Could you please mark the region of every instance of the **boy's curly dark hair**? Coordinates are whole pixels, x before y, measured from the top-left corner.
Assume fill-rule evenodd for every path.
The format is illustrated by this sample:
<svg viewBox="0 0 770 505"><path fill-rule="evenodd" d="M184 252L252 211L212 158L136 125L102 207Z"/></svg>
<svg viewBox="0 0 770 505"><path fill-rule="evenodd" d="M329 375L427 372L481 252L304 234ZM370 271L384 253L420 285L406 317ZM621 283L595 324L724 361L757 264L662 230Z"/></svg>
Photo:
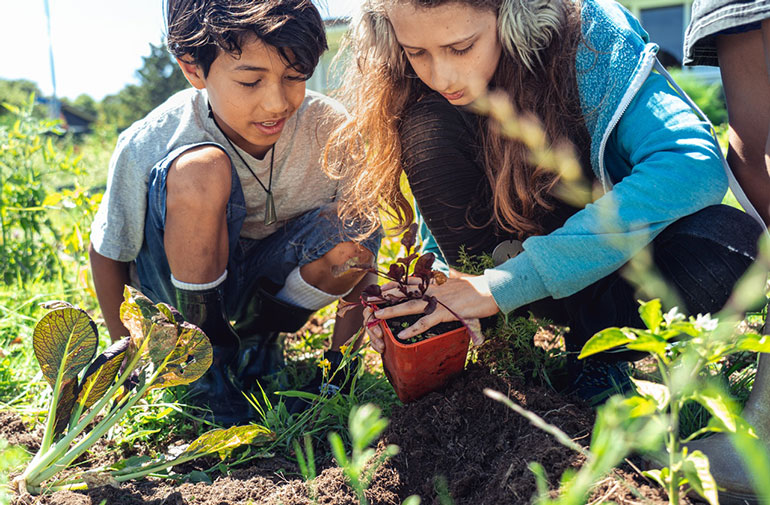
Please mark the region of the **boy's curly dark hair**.
<svg viewBox="0 0 770 505"><path fill-rule="evenodd" d="M290 67L309 78L312 74L322 54L328 47L323 22L317 9L310 0L165 0L165 8L168 50L177 58L183 58L188 55L199 65L207 77L212 63L221 51L237 55L241 53L241 47L245 36L252 34L265 43L277 48L281 56Z"/></svg>

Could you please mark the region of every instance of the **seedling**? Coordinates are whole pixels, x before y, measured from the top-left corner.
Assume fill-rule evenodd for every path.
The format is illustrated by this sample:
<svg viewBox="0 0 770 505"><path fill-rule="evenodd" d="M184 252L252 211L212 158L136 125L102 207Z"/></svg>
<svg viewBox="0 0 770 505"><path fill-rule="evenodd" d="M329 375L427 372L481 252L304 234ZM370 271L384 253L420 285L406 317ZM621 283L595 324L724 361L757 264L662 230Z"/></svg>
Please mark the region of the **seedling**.
<svg viewBox="0 0 770 505"><path fill-rule="evenodd" d="M474 341L482 341L479 325L470 324L434 296L426 294L432 280L439 286L448 280L445 273L432 269L436 256L431 252L421 255L414 251L417 240L418 225L413 222L402 237L401 242L406 251L406 256L397 258L389 267L387 272L381 270L374 264L364 264L359 262L358 258L353 258L333 271L334 275L339 276L351 270L371 272L394 283L398 294L392 293L388 290L383 292L381 285L373 284L365 288L362 294L360 303L374 310L386 306L391 306L413 300L421 300L427 303L423 314L431 314L439 304L445 308L465 326ZM373 317L365 324L369 327L378 325L381 321ZM341 310L346 310L360 304L355 302L344 305ZM416 337L408 343L417 342L425 338Z"/></svg>
<svg viewBox="0 0 770 505"><path fill-rule="evenodd" d="M22 475L14 481L16 490L33 494L61 489L83 489L88 481L93 484L110 484L140 477L206 454L215 453L225 454L238 446L272 434L261 426L249 426L208 432L195 441L178 457L171 461L157 461L134 466L126 465L115 471L94 471L43 484L67 468L111 428L150 390L191 383L201 377L211 364L212 350L209 340L198 328L183 321L178 312L164 304L153 305L150 300L134 289L126 286L119 316L131 335L113 344L95 359L98 343L98 329L86 312L65 302L55 302L35 327L33 335L34 351L44 377L53 389L43 439L39 450Z"/></svg>
<svg viewBox="0 0 770 505"><path fill-rule="evenodd" d="M608 328L598 333L586 343L579 357L581 358L622 346L627 349L648 352L655 360L662 379L662 384L634 379L638 395L629 399L635 406L630 413L633 417L649 417L667 427L665 443L666 454L657 460L667 463L663 468L644 473L666 489L672 504L679 503L680 488L685 485L714 505L718 502L716 484L710 473L708 459L698 450L690 452L684 444L705 432L718 431L729 433L732 438L757 440L753 428L737 414L730 398L703 372L709 364L716 363L728 355L743 351L770 352L770 339L752 332L742 333L736 332L736 322L718 320L707 315L687 318L674 308L663 315L659 299L641 304L639 313L647 328L642 329L624 328ZM704 407L712 416L710 423L683 440L679 437L679 418L682 407L692 400ZM760 463L761 458L745 462L749 471L755 474L754 482L766 487L766 478L770 469ZM770 495L770 489L762 490Z"/></svg>
<svg viewBox="0 0 770 505"><path fill-rule="evenodd" d="M352 407L349 418L349 429L352 441L352 452L350 456L346 454L342 439L338 433L333 432L328 435L334 457L348 479L362 505L367 505L365 491L371 483L372 477L379 467L389 458L397 454L400 449L394 445L389 445L376 457L376 451L369 446L375 442L388 425L388 419L381 417L381 410L373 404Z"/></svg>

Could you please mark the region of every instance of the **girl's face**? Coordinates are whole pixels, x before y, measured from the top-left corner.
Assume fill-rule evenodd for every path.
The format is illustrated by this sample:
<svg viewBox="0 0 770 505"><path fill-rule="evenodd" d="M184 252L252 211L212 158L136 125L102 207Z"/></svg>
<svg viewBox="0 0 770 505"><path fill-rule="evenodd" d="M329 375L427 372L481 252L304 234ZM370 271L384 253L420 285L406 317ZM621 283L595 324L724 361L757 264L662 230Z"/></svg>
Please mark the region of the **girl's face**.
<svg viewBox="0 0 770 505"><path fill-rule="evenodd" d="M466 4L453 2L430 8L420 8L399 0L386 7L387 15L394 29L398 41L419 78L432 89L440 93L454 105L466 105L472 102L485 91L496 70L501 54L501 47L497 33L497 17L494 11L477 9Z"/></svg>

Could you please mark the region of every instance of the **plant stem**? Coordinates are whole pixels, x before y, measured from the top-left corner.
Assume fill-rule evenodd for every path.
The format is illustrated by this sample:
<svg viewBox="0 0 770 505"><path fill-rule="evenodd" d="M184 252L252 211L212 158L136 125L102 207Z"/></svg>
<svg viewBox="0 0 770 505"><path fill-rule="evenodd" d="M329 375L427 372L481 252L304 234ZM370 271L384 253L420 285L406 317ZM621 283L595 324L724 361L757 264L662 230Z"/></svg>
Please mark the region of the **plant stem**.
<svg viewBox="0 0 770 505"><path fill-rule="evenodd" d="M40 475L61 453L66 451L77 436L84 431L89 424L107 404L127 379L136 367L142 355L144 342L130 363L126 366L123 374L119 377L117 381L104 395L97 404L93 406L88 414L75 426L70 429L65 437L64 437L51 448L46 451L40 450L33 461L24 472L23 477L27 483L28 489L43 481L45 479L40 479ZM45 455L43 456L38 459L39 455ZM108 413L107 418L111 415Z"/></svg>
<svg viewBox="0 0 770 505"><path fill-rule="evenodd" d="M673 505L679 505L679 475L680 471L678 459L679 459L679 442L678 438L679 424L679 405L677 401L672 401L671 406L671 411L669 427L669 439L668 443L670 476L669 489L669 502Z"/></svg>
<svg viewBox="0 0 770 505"><path fill-rule="evenodd" d="M40 472L39 477L40 481L44 481L56 474L59 471L67 467L79 456L89 448L123 417L128 410L141 399L165 368L171 353L170 353L157 368L155 372L143 387L130 396L130 397L120 409L109 412L105 418L100 421L87 437L82 440L68 451L61 458L60 462Z"/></svg>

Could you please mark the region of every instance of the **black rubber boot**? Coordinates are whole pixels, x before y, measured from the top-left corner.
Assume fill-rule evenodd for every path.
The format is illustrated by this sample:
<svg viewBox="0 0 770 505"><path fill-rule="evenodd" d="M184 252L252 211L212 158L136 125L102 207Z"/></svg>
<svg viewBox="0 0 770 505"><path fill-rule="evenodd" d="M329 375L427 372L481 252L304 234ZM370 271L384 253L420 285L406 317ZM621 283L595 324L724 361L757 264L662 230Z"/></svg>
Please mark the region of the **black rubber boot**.
<svg viewBox="0 0 770 505"><path fill-rule="evenodd" d="M253 410L241 391L240 387L233 379L231 368L236 361L238 355L240 340L228 321L222 295L218 288L199 291L193 291L176 288L177 308L186 321L199 327L207 336L212 344L213 359L211 366L201 378L188 386L188 400L190 404L206 408L211 411L203 417L225 426L245 424L254 419Z"/></svg>
<svg viewBox="0 0 770 505"><path fill-rule="evenodd" d="M264 335L254 336L242 342L236 369L236 377L246 390L254 388L258 379L273 375L285 367L283 352L283 336L278 332L271 332Z"/></svg>

